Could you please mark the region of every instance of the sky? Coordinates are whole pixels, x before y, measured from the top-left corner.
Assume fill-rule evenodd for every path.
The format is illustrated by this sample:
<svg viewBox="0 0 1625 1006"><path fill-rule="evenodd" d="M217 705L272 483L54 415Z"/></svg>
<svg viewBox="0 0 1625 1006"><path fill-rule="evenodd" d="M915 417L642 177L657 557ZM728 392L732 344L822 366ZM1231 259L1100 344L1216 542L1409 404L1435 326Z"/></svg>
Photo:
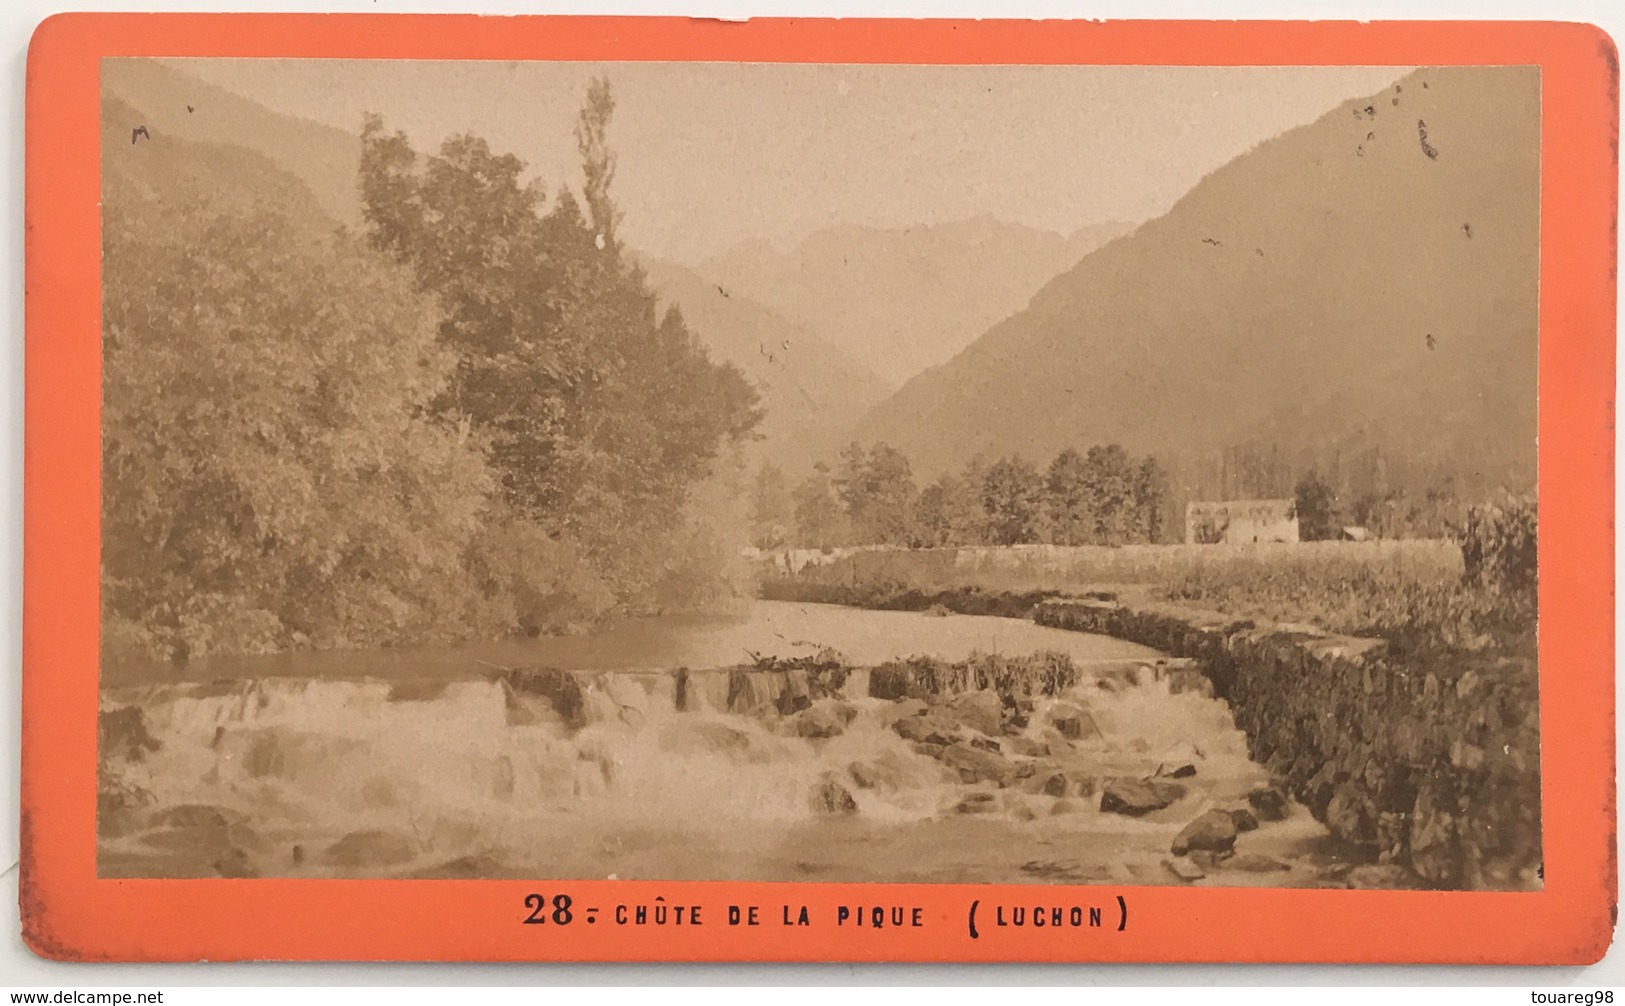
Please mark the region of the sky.
<svg viewBox="0 0 1625 1006"><path fill-rule="evenodd" d="M1107 220L1135 223L1160 215L1207 173L1272 136L1312 120L1347 99L1379 91L1406 71L1395 67L1183 67L927 66L814 64L475 62L189 59L170 63L270 108L354 132L367 112L377 112L423 151L468 130L524 160L550 191L579 180L572 126L590 78L607 76L617 105L609 137L619 163L613 192L625 215L621 233L633 246L692 265L741 242L766 239L782 250L816 229L836 225L902 226L943 223L986 216L1063 234Z"/></svg>

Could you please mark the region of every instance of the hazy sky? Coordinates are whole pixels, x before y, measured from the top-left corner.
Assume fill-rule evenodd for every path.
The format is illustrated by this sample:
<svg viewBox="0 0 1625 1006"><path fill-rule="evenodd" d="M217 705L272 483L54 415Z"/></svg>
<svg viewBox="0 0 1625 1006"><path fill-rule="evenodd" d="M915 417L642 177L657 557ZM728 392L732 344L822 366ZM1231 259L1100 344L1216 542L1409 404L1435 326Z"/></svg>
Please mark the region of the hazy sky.
<svg viewBox="0 0 1625 1006"><path fill-rule="evenodd" d="M1312 120L1345 99L1378 91L1403 74L1404 68L951 67L801 64L170 60L190 73L282 112L357 131L365 111L379 112L423 151L456 133L473 130L499 151L517 153L552 189L578 180L572 126L589 78L608 76L618 103L610 139L620 161L614 190L625 215L623 234L635 247L691 263L746 238L766 238L782 248L813 230L839 222L890 226L990 216L1062 233L1105 220L1138 221L1160 214L1205 174L1270 136Z"/></svg>

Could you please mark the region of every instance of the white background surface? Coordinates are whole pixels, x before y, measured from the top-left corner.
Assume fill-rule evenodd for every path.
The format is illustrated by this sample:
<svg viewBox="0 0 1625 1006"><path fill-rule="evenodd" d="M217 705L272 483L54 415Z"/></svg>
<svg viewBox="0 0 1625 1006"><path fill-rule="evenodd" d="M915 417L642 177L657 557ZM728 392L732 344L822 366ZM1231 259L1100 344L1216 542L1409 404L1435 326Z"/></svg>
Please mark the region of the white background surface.
<svg viewBox="0 0 1625 1006"><path fill-rule="evenodd" d="M797 965L414 965L320 964L67 965L38 959L21 943L16 912L22 528L23 318L23 118L26 49L34 26L51 13L74 8L59 0L0 0L0 61L4 77L3 157L6 186L0 221L8 279L0 291L0 589L0 902L0 986L149 989L187 985L469 985L638 983L909 984L1485 985L1533 988L1625 986L1625 951L1616 945L1602 963L1590 968L1553 968L1053 965L1031 966ZM224 2L93 0L79 9L109 10L523 13L583 13L756 16L1020 17L1290 19L1525 19L1585 21L1604 27L1617 41L1625 35L1625 4L1617 0L1412 0L1231 0L1225 4L1180 0L1096 0L1092 2L953 0L576 0L553 3L371 0ZM1527 990L1513 995L1492 995L1490 1001L1529 1002Z"/></svg>

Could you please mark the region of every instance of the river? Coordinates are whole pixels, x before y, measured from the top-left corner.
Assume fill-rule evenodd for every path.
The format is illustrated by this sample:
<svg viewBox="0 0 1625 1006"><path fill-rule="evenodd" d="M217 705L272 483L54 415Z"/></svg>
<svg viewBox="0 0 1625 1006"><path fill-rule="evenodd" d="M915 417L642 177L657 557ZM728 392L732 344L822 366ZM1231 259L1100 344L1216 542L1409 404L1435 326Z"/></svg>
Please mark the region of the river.
<svg viewBox="0 0 1625 1006"><path fill-rule="evenodd" d="M1247 807L1248 794L1268 782L1222 702L1144 646L1002 618L863 610L794 602L756 601L726 615L627 620L595 633L461 648L305 654L105 669L99 864L102 876L512 877L927 882L1314 883L1324 831L1300 808L1238 837L1250 868L1179 878L1168 862L1170 841L1205 810ZM786 696L786 674L727 670L763 657L805 657L832 648L858 669L918 655L959 662L978 654L1064 654L1082 675L1062 693L1006 702L989 692L901 699L871 697L869 672L859 669L825 694ZM1165 776L1178 770L1179 799L1134 817L1100 809L1111 780ZM523 665L566 669L577 709L559 700L556 678L506 678L496 669Z"/></svg>

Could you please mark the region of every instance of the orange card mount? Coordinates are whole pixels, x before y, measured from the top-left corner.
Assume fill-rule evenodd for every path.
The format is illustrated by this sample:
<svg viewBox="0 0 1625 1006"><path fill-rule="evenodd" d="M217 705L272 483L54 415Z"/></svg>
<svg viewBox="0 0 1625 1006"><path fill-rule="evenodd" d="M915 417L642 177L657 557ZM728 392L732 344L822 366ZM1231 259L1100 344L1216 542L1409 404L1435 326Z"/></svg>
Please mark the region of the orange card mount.
<svg viewBox="0 0 1625 1006"><path fill-rule="evenodd" d="M1609 946L1615 911L1612 545L1618 59L1598 29L1559 23L1227 23L69 14L39 27L28 59L26 472L22 919L30 947L59 959L1592 962Z"/></svg>

